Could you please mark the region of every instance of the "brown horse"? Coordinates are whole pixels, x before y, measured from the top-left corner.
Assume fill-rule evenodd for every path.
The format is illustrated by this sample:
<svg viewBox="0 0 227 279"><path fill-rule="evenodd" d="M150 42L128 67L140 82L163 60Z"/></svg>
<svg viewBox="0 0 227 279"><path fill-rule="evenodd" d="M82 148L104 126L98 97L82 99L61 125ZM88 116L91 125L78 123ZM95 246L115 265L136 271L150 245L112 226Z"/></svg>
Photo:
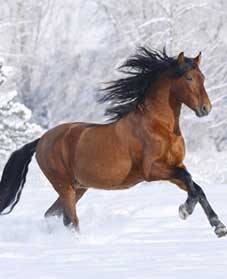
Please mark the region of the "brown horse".
<svg viewBox="0 0 227 279"><path fill-rule="evenodd" d="M109 102L111 106L106 110L106 114L111 116L111 123L102 125L85 123L69 123L60 125L48 131L39 139L26 145L12 154L3 171L0 187L0 212L9 207L9 214L19 200L25 181L28 166L32 156L35 152L39 166L59 195L58 199L46 212L45 216L58 215L63 214L64 224L73 226L78 230L78 220L75 205L89 188L116 190L129 188L142 181L168 180L187 192L187 200L179 208L180 217L184 219L193 212L198 201L203 209L210 223L215 229L215 233L220 237L227 234L227 230L211 207L201 187L195 183L183 163L185 152L184 140L180 131L179 122L182 104L186 105L194 111L198 117L207 116L211 109L211 104L204 86L204 76L199 68L201 53L195 58L186 58L182 52L176 58L168 57L165 51L159 52L141 48L136 55L128 59L122 67L123 71L128 76L113 82L105 89L106 93L100 98L100 102Z"/></svg>

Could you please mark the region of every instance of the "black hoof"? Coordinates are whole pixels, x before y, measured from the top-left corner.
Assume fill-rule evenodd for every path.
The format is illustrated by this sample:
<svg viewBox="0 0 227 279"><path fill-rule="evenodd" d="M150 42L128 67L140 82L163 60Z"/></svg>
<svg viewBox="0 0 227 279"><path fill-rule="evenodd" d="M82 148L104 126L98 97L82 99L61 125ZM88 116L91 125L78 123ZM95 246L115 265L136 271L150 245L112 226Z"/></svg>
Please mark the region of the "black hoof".
<svg viewBox="0 0 227 279"><path fill-rule="evenodd" d="M218 225L215 229L215 232L216 234L219 238L224 236L227 235L227 228L223 225L219 226Z"/></svg>
<svg viewBox="0 0 227 279"><path fill-rule="evenodd" d="M190 214L187 209L186 205L185 204L181 204L183 205L180 205L179 210L179 214L180 218L184 220L187 219L187 218Z"/></svg>

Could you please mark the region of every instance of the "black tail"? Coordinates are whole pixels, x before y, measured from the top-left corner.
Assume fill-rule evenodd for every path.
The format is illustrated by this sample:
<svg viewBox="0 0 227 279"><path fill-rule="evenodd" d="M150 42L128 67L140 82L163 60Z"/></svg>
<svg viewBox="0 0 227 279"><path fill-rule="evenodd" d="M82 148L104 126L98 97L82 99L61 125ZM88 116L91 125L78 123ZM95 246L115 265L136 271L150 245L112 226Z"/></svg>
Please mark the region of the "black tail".
<svg viewBox="0 0 227 279"><path fill-rule="evenodd" d="M12 153L8 161L5 166L3 171L2 176L0 183L0 215L9 214L13 209L18 202L20 198L26 179L26 175L28 171L28 166L36 149L39 139L25 145L20 149ZM1 213L5 208L10 207L6 213Z"/></svg>

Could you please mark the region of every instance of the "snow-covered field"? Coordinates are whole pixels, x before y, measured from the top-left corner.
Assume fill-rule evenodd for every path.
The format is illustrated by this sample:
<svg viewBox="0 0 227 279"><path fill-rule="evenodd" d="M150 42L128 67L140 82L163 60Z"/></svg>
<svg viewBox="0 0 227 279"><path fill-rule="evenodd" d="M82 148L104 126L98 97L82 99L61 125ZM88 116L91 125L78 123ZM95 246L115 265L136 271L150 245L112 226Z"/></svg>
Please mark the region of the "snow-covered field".
<svg viewBox="0 0 227 279"><path fill-rule="evenodd" d="M78 207L78 211L80 219L81 235L76 235L64 227L61 220L57 218L45 220L43 216L45 211L55 199L56 195L52 188L41 173L36 164L33 159L23 194L20 202L11 215L0 217L0 279L7 279L72 279L76 278L83 279L97 278L102 279L154 279L165 278L172 279L210 278L214 279L227 278L227 238L218 239L215 235L199 205L192 216L186 221L182 221L178 216L178 206L186 199L186 194L175 186L164 182L148 184L144 183L129 190L111 192L90 190L81 200ZM188 166L195 180L202 185L211 203L219 215L222 221L227 224L227 172L226 153L210 155L205 154L199 158L191 154L188 159Z"/></svg>

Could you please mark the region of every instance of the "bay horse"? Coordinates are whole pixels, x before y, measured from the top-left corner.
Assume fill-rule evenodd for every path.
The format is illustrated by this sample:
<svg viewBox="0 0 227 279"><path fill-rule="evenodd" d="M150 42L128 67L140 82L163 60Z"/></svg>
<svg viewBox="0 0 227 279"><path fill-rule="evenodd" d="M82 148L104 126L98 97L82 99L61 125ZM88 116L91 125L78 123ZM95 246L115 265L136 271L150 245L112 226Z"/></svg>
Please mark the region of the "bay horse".
<svg viewBox="0 0 227 279"><path fill-rule="evenodd" d="M45 214L46 218L53 215L63 215L64 225L78 229L79 222L76 211L76 205L79 200L89 188L112 190L117 190L129 188L143 181L168 180L187 192L187 199L179 208L179 214L182 219L186 219L193 211L197 203L201 205L207 217L217 236L221 237L227 234L227 230L210 205L201 187L193 181L191 176L183 162L185 155L185 146L179 123L182 104L188 106L199 117L208 115L211 110L211 103L204 86L204 76L199 67L201 59L201 53L194 58L185 57L183 51L176 57L169 57L165 51L156 51L146 48L140 48L135 55L131 57L120 67L125 76L108 84L103 95L99 99L100 103L106 102L110 105L106 108L106 113L110 118L110 122L103 124L79 123L68 123L60 125L48 131L40 138L23 146L12 154L4 168L0 184L0 214L9 214L18 202L25 183L28 166L33 155L36 151L36 158L39 166L58 194L58 198ZM7 207L9 212L4 212Z"/></svg>

